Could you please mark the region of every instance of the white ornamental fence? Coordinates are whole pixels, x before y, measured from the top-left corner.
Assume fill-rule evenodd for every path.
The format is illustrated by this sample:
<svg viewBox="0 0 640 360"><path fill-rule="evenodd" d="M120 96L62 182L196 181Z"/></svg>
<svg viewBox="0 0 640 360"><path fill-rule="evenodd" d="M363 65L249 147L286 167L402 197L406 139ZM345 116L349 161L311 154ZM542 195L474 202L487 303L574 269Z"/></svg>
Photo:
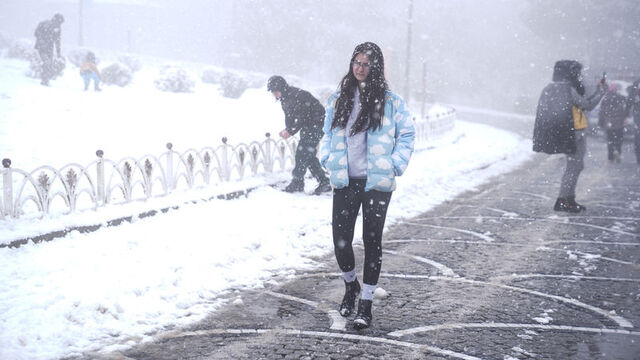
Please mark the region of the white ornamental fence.
<svg viewBox="0 0 640 360"><path fill-rule="evenodd" d="M222 145L215 148L189 149L183 152L175 152L171 143L166 144L167 150L158 156L146 155L137 159L129 157L116 161L105 158L102 150L95 151L97 158L86 166L70 163L59 169L44 165L29 172L11 167L11 159L3 159L0 171L2 182L2 196L0 200L0 220L10 220L26 215L42 215L57 212L70 213L80 209L94 209L110 204L122 204L167 195L178 189L188 189L201 188L225 182L241 180L247 175L255 175L288 171L293 167L298 140L294 137L287 140L281 139L273 140L268 132L264 141L235 145L227 145L227 138L222 138ZM454 127L456 115L454 108L442 113L416 121L416 141L421 142L440 136Z"/></svg>

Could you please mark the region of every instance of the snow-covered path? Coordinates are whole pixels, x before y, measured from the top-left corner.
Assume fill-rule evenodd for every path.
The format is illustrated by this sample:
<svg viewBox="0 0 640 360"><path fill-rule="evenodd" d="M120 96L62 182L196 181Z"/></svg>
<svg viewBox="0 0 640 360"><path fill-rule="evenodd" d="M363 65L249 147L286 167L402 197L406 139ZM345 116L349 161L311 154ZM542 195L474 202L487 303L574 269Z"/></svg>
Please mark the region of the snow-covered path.
<svg viewBox="0 0 640 360"><path fill-rule="evenodd" d="M314 267L314 257L332 252L330 222L331 196L314 197L301 194L285 194L268 186L251 193L248 198L229 201L216 200L182 207L178 210L89 234L74 233L52 242L0 250L0 358L24 359L33 358L55 358L105 346L128 338L143 339L146 333L174 324L185 324L201 318L216 307L216 296L241 286L258 287L275 274L289 274ZM387 226L423 211L485 181L491 176L512 169L529 156L529 142L485 126L459 122L455 130L439 142L438 147L416 153L406 174L400 178L389 209Z"/></svg>
<svg viewBox="0 0 640 360"><path fill-rule="evenodd" d="M88 234L73 233L51 242L0 250L0 359L52 359L107 347L111 344L134 344L155 331L196 321L217 308L220 295L240 287L260 287L275 275L291 275L317 266L313 259L332 252L330 221L331 197L283 193L265 185L245 198L231 201L216 200L182 206L177 210ZM249 90L240 100L220 99L214 88L203 85L192 94L164 94L143 84L124 89L108 88L100 94L80 92L80 78L70 72L48 89L38 88L37 80L22 77L23 64L2 59L0 75L0 151L4 157L12 157L16 167L28 169L46 163L59 166L72 161L83 163L90 160L97 145L111 156L140 155L168 140L195 147L207 145L224 135L254 139L269 131L276 132L282 125L282 113L264 89ZM387 218L387 226L422 212L515 167L530 156L530 142L513 134L486 126L459 121L455 129L442 138L419 147L393 195ZM87 213L80 213L11 225L33 231L45 229L55 223L71 225L82 222ZM147 109L131 118L127 113L108 112L109 105L127 104L122 109ZM212 124L212 113L226 121ZM254 119L250 125L233 119ZM74 147L60 146L71 141ZM309 192L315 184L307 182Z"/></svg>

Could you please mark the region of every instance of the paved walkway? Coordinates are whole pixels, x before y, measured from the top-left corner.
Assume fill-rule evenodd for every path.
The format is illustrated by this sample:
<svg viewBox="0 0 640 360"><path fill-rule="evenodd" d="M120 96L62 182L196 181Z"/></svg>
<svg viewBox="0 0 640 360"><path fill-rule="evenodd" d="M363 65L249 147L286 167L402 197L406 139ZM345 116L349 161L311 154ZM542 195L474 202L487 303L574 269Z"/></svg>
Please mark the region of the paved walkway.
<svg viewBox="0 0 640 360"><path fill-rule="evenodd" d="M605 146L601 140L589 138L589 147L592 152L579 183L578 199L589 208L585 214L570 215L552 212L564 164L564 157L538 155L514 172L498 177L476 191L470 191L426 213L397 225L384 235L383 273L379 285L388 295L374 300L373 327L360 331L353 330L336 311L344 288L333 257L327 256L324 268L314 273L302 274L292 282L280 281L261 290L241 292L242 302L229 304L203 321L187 328L169 329L154 341L105 357L112 359L527 359L639 359L640 348L640 172L627 143L621 164L607 164ZM357 248L356 257L362 263L362 248Z"/></svg>

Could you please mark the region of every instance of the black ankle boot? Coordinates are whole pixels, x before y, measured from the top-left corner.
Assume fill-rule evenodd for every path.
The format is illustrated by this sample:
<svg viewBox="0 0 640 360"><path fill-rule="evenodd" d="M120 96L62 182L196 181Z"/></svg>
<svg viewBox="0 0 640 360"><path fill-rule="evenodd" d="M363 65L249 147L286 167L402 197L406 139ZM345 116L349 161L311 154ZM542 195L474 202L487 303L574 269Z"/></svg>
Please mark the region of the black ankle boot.
<svg viewBox="0 0 640 360"><path fill-rule="evenodd" d="M304 183L299 182L294 180L290 184L285 187L284 191L289 193L300 192L304 191Z"/></svg>
<svg viewBox="0 0 640 360"><path fill-rule="evenodd" d="M358 281L354 280L355 281L349 283L345 281L345 294L339 309L340 314L344 317L350 316L353 312L355 308L355 301L360 292L361 288Z"/></svg>
<svg viewBox="0 0 640 360"><path fill-rule="evenodd" d="M571 196L567 197L567 202L573 207L575 207L579 209L579 211L586 211L586 206L579 204L575 201L575 196Z"/></svg>
<svg viewBox="0 0 640 360"><path fill-rule="evenodd" d="M367 328L371 325L372 317L372 300L365 300L361 299L359 301L357 314L354 320L354 327L359 330L362 329Z"/></svg>
<svg viewBox="0 0 640 360"><path fill-rule="evenodd" d="M568 200L567 198L557 198L554 208L555 211L560 211L573 213L577 213L581 211L579 207L571 205Z"/></svg>

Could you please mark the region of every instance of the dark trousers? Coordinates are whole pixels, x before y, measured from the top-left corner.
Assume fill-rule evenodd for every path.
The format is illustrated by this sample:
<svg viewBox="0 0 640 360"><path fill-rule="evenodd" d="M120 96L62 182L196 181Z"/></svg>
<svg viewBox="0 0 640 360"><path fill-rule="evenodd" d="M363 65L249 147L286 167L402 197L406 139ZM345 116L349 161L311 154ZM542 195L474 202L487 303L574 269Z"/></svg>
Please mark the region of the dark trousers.
<svg viewBox="0 0 640 360"><path fill-rule="evenodd" d="M366 179L349 179L349 186L342 189L334 189L333 198L332 229L335 254L339 267L343 273L355 269L355 262L352 244L356 220L361 204L363 211L363 240L365 253L363 282L370 285L376 285L380 275L382 256L382 235L388 207L392 193L373 190L364 192Z"/></svg>
<svg viewBox="0 0 640 360"><path fill-rule="evenodd" d="M328 183L328 180L324 171L317 157L316 156L319 139L315 138L302 138L296 149L295 161L295 165L292 171L292 182L300 184L304 184L304 176L308 168L312 175L317 179L319 183Z"/></svg>
<svg viewBox="0 0 640 360"><path fill-rule="evenodd" d="M54 70L53 69L54 65L53 64L53 51L43 50L39 50L39 53L42 64L41 75L41 80L43 84L48 84L50 79L53 77Z"/></svg>
<svg viewBox="0 0 640 360"><path fill-rule="evenodd" d="M580 174L584 168L584 158L586 154L586 134L584 129L575 131L576 147L576 152L573 154L566 154L566 167L562 177L560 189L558 197L560 198L575 197L575 191Z"/></svg>
<svg viewBox="0 0 640 360"><path fill-rule="evenodd" d="M621 155L621 151L623 140L624 129L607 129L607 138L608 160L614 160L614 151L617 151Z"/></svg>

